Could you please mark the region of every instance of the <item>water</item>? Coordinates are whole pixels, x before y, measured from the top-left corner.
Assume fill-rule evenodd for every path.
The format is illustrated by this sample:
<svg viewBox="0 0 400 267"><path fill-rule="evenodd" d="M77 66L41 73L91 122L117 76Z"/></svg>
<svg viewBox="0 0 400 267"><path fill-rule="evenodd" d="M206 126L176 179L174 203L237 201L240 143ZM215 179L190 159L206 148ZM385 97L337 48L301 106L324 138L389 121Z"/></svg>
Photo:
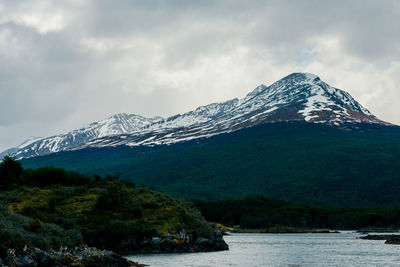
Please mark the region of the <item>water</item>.
<svg viewBox="0 0 400 267"><path fill-rule="evenodd" d="M152 266L238 266L283 266L287 267L314 266L400 266L400 245L392 245L384 244L384 241L366 240L358 239L361 235L354 232L342 232L335 234L235 234L223 237L230 247L229 251L203 253L175 254L158 254L136 255L127 258L135 261Z"/></svg>

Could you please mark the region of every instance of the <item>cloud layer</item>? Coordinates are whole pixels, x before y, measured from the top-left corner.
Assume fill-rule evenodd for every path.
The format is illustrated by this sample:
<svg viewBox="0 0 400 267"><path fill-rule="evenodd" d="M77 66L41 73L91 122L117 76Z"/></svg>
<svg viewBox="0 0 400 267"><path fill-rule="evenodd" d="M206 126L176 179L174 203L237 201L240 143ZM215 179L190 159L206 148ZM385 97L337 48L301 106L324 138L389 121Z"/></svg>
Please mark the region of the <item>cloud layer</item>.
<svg viewBox="0 0 400 267"><path fill-rule="evenodd" d="M394 1L242 1L127 1L50 1L46 0L28 1L11 1L0 1L0 150L16 145L31 135L46 136L71 130L119 112L135 113L147 116L166 116L185 112L201 105L243 96L261 83L268 85L289 73L297 71L314 73L333 86L347 91L373 113L383 120L400 124L400 74L400 1Z"/></svg>

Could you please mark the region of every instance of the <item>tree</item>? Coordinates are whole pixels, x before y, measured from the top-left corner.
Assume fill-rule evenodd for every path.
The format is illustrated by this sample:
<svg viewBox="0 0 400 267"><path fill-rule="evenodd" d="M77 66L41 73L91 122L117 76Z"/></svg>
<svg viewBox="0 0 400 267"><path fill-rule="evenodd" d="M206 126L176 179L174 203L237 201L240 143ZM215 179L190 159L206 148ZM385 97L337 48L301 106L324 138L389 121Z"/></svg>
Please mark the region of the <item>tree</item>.
<svg viewBox="0 0 400 267"><path fill-rule="evenodd" d="M122 206L130 201L131 201L131 194L129 190L124 185L119 182L114 182L110 184L109 184L104 192L98 197L96 205L96 208L99 209L111 210Z"/></svg>
<svg viewBox="0 0 400 267"><path fill-rule="evenodd" d="M18 184L22 182L22 180L23 168L21 164L13 158L9 156L5 156L0 164L0 189L7 189L13 184Z"/></svg>

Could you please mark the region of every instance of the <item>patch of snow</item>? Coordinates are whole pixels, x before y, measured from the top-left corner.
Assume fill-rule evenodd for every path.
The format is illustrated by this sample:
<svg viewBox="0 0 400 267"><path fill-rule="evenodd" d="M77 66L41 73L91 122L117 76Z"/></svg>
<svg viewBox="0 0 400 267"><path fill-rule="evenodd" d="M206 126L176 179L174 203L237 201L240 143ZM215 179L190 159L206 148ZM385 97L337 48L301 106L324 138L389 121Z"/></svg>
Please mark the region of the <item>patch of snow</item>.
<svg viewBox="0 0 400 267"><path fill-rule="evenodd" d="M333 110L327 106L334 105L336 104L328 98L325 94L325 91L321 88L317 86L312 86L310 93L311 96L307 97L307 101L305 105L304 109L298 111L298 113L301 113L304 117L306 121L310 121L311 119L319 117L318 115L312 115L313 112L326 110L324 111L329 111Z"/></svg>

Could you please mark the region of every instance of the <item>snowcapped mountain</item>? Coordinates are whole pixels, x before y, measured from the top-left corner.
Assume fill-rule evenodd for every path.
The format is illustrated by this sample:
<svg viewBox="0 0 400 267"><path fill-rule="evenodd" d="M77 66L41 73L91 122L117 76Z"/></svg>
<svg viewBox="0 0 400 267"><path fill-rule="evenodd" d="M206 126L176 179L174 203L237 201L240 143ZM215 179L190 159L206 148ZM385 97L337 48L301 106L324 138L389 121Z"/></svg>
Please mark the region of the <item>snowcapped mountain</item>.
<svg viewBox="0 0 400 267"><path fill-rule="evenodd" d="M0 161L4 156L9 155L14 155L20 150L39 140L43 139L42 137L38 137L32 136L30 137L22 143L19 146L8 149L0 153Z"/></svg>
<svg viewBox="0 0 400 267"><path fill-rule="evenodd" d="M80 149L90 147L102 147L123 145L132 146L169 144L199 138L207 137L269 122L286 121L304 121L312 123L324 123L340 127L348 124L365 123L389 124L378 119L356 101L346 92L330 86L324 82L316 75L305 73L293 73L276 82L269 86L261 85L255 89L242 99L234 99L221 103L215 103L203 106L184 114L180 114L167 118L158 117L148 118L137 115L117 114L105 120L92 123L83 128L55 136L27 141L15 148L7 150L1 154L7 153L18 158L32 157L62 151Z"/></svg>

